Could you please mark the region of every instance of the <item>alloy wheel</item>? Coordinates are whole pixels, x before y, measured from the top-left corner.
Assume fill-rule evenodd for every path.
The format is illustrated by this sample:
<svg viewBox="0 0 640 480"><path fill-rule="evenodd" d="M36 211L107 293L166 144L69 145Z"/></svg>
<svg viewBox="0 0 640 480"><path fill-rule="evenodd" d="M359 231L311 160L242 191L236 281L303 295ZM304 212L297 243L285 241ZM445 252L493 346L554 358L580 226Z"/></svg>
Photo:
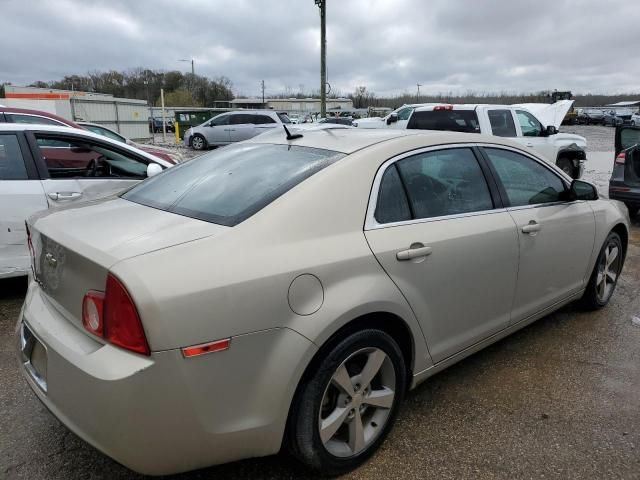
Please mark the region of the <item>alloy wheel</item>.
<svg viewBox="0 0 640 480"><path fill-rule="evenodd" d="M194 137L192 140L192 147L196 150L200 150L203 148L204 144L204 142L202 138L198 137Z"/></svg>
<svg viewBox="0 0 640 480"><path fill-rule="evenodd" d="M361 349L352 354L337 368L325 389L319 415L319 431L322 444L330 454L339 457L351 457L357 455L367 449L383 431L394 403L396 392L396 377L393 363L387 354L380 349L371 347Z"/></svg>
<svg viewBox="0 0 640 480"><path fill-rule="evenodd" d="M616 242L610 241L605 248L604 252L599 263L596 281L596 293L599 302L606 303L612 295L614 289L620 272L621 260L621 254L619 246Z"/></svg>

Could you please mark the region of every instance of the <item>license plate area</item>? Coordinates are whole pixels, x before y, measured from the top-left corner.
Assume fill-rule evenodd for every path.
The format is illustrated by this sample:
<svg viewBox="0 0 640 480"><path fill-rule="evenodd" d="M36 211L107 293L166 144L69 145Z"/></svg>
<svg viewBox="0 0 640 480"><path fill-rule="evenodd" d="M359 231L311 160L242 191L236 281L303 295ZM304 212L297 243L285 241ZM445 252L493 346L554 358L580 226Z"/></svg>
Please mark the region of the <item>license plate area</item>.
<svg viewBox="0 0 640 480"><path fill-rule="evenodd" d="M46 348L31 331L24 321L22 322L20 330L20 341L21 359L25 368L34 381L43 392L47 393L47 352Z"/></svg>

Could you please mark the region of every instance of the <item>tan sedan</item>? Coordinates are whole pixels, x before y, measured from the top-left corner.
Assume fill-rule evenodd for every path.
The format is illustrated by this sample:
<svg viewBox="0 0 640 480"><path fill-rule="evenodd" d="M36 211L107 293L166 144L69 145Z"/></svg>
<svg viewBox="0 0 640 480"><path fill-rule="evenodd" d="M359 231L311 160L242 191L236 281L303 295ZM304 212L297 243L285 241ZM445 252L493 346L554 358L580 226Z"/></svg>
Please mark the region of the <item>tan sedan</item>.
<svg viewBox="0 0 640 480"><path fill-rule="evenodd" d="M390 430L405 392L433 374L575 299L594 309L608 304L623 266L628 238L628 215L623 204L599 198L593 185L571 179L543 160L506 139L469 134L370 130L329 129L290 136L279 130L210 153L147 180L118 197L41 214L28 221L34 270L17 328L22 372L41 401L77 435L136 472L168 474L243 458L273 454L285 447L310 468L329 474L348 472L373 454Z"/></svg>

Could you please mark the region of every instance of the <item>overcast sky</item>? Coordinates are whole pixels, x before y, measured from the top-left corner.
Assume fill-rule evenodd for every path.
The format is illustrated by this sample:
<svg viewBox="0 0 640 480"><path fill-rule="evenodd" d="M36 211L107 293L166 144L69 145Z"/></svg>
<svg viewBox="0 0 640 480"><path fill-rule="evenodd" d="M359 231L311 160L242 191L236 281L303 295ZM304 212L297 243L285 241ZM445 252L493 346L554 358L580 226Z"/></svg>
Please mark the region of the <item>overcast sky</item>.
<svg viewBox="0 0 640 480"><path fill-rule="evenodd" d="M597 93L640 92L640 0L606 1L598 0L327 0L328 74L333 90L346 94L363 84L379 96L406 92L415 93L417 81L422 84L421 92L525 92L552 89ZM0 59L0 80L23 86L37 80L56 80L67 74L83 74L91 70L127 69L137 67L189 71L190 65L177 59L194 57L196 73L213 77L224 75L231 79L235 95L259 95L261 79L265 80L267 94L313 90L319 90L319 12L313 0L0 0L0 30L4 39Z"/></svg>

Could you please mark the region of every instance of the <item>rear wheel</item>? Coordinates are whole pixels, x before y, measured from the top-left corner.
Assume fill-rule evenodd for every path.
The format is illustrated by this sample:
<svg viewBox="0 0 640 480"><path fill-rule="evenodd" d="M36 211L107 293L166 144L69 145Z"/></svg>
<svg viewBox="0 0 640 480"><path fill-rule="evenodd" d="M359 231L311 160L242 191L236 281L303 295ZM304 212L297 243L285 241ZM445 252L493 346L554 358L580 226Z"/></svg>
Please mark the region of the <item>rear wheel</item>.
<svg viewBox="0 0 640 480"><path fill-rule="evenodd" d="M570 159L563 157L562 157L557 160L557 166L562 170L568 175L573 178L574 176L574 167L573 163Z"/></svg>
<svg viewBox="0 0 640 480"><path fill-rule="evenodd" d="M371 456L381 444L392 426L405 391L407 374L404 359L396 342L386 332L371 329L352 334L329 351L319 364L317 369L301 388L292 412L290 427L290 445L292 453L309 468L330 475L338 475L352 470Z"/></svg>
<svg viewBox="0 0 640 480"><path fill-rule="evenodd" d="M199 151L205 149L207 144L205 139L202 135L198 134L196 134L192 137L191 144L192 148Z"/></svg>
<svg viewBox="0 0 640 480"><path fill-rule="evenodd" d="M584 305L590 309L598 309L604 307L609 301L614 291L623 266L623 257L624 253L620 236L616 233L612 231L607 238L601 250L597 261L586 289L582 300Z"/></svg>
<svg viewBox="0 0 640 480"><path fill-rule="evenodd" d="M635 121L632 121L630 122L631 126L636 126L636 125Z"/></svg>

